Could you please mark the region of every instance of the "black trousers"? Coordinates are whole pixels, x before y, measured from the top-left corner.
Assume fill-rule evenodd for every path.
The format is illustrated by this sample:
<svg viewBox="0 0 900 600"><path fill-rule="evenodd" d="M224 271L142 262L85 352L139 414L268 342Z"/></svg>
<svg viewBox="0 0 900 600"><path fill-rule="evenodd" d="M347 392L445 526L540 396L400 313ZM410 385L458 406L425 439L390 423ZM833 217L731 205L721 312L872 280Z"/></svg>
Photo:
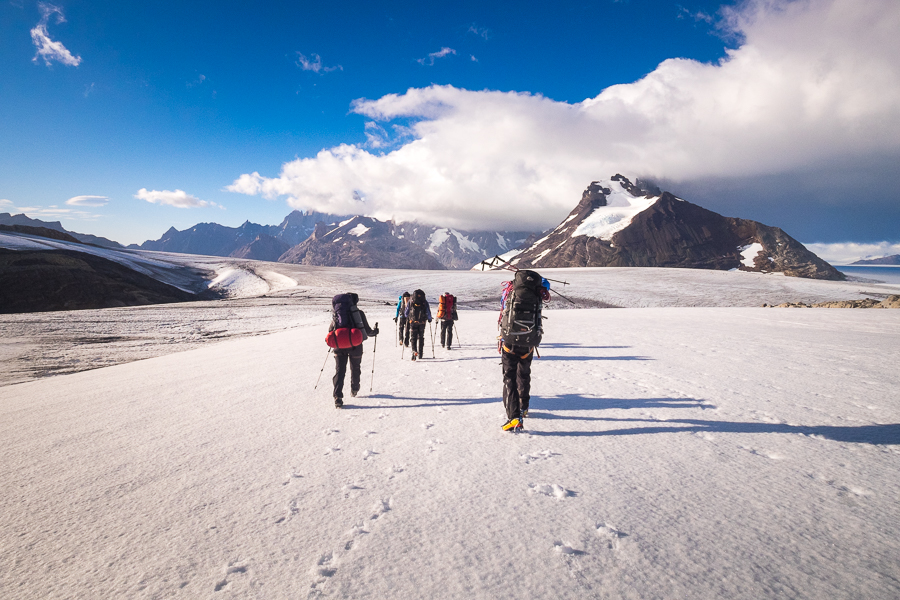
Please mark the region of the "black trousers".
<svg viewBox="0 0 900 600"><path fill-rule="evenodd" d="M450 320L441 320L441 345L448 347L452 346L453 334L453 325L454 321Z"/></svg>
<svg viewBox="0 0 900 600"><path fill-rule="evenodd" d="M358 391L360 387L361 368L361 364L363 353L363 346L359 345L348 349L334 349L334 354L336 370L333 379L334 390L333 395L334 399L343 398L343 389L348 359L350 364L351 380L351 391Z"/></svg>
<svg viewBox="0 0 900 600"><path fill-rule="evenodd" d="M420 323L410 322L409 325L411 342L413 351L418 353L419 358L423 355L424 347L424 337L426 325L424 322Z"/></svg>
<svg viewBox="0 0 900 600"><path fill-rule="evenodd" d="M408 347L410 339L410 330L408 320L406 317L399 317L398 324L399 322L399 342L404 345Z"/></svg>
<svg viewBox="0 0 900 600"><path fill-rule="evenodd" d="M532 348L515 346L511 348L512 352L507 352L506 348L502 348L503 390L503 400L508 419L520 418L524 412L528 410L530 398L531 365L534 354Z"/></svg>

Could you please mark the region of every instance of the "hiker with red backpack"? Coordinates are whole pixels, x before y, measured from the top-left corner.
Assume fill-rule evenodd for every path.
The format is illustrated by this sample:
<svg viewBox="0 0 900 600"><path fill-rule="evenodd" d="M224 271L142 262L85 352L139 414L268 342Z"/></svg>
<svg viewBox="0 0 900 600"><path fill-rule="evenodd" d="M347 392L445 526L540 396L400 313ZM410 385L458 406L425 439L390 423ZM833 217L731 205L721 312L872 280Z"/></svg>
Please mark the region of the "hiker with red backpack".
<svg viewBox="0 0 900 600"><path fill-rule="evenodd" d="M456 307L456 297L447 292L444 295L440 296L437 317L440 321L441 325L441 345L448 350L451 349L453 338L453 329L454 323L458 318Z"/></svg>
<svg viewBox="0 0 900 600"><path fill-rule="evenodd" d="M351 375L351 383L350 388L351 396L355 397L360 389L361 365L363 350L362 342L370 336L375 337L379 333L377 322L374 329L370 328L365 315L357 306L359 298L355 292L335 295L332 300L333 314L326 341L329 347L333 349L336 369L333 379L333 395L336 409L343 407L343 388L347 364L349 360Z"/></svg>
<svg viewBox="0 0 900 600"><path fill-rule="evenodd" d="M424 291L418 289L415 290L409 303L406 308L405 315L408 320L410 331L410 337L412 345L412 360L414 361L421 357L424 349L425 325L432 322L432 316L429 304L426 299Z"/></svg>
<svg viewBox="0 0 900 600"><path fill-rule="evenodd" d="M524 430L524 419L528 413L530 399L531 365L535 349L540 343L543 334L541 310L543 302L550 300L549 283L534 271L518 270L513 281L505 282L501 298L501 311L498 321L500 331L498 349L501 354L503 374L503 401L508 421L501 426L504 431L518 432Z"/></svg>

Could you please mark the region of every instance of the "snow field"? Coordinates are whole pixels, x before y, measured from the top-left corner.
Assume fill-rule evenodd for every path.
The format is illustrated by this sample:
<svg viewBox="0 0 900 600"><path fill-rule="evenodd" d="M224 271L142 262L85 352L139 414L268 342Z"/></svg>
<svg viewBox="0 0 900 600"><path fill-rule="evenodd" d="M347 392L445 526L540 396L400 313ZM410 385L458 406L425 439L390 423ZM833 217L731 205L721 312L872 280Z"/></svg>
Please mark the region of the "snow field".
<svg viewBox="0 0 900 600"><path fill-rule="evenodd" d="M891 598L900 594L897 468L900 464L900 402L897 395L900 318L892 311L796 311L757 309L666 309L549 311L542 357L534 361L531 412L524 435L503 433L499 358L494 345L496 312L461 311L458 329L466 346L417 363L399 360L390 311L365 308L370 322L380 321L373 394L369 394L373 341L366 342L360 398L351 398L345 382L345 410L332 409L329 358L317 391L312 388L327 353L323 340L329 315L308 316L294 329L271 335L232 340L176 354L0 388L1 515L0 597L249 598L353 597L358 598L761 598Z"/></svg>

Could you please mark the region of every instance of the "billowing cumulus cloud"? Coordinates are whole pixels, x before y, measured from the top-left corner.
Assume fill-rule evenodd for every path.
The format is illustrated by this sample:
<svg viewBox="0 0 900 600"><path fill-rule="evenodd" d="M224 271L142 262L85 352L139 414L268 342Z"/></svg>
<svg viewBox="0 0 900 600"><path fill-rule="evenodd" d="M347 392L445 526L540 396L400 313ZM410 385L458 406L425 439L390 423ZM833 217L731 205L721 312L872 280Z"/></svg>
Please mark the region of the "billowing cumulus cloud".
<svg viewBox="0 0 900 600"><path fill-rule="evenodd" d="M173 206L179 208L199 208L218 205L213 202L199 199L181 190L177 189L173 191L165 190L160 191L141 188L133 197L152 203Z"/></svg>
<svg viewBox="0 0 900 600"><path fill-rule="evenodd" d="M103 196L81 195L83 196L78 196L68 199L65 203L72 206L99 207L104 206L111 200L107 197Z"/></svg>
<svg viewBox="0 0 900 600"><path fill-rule="evenodd" d="M51 65L53 60L69 66L78 66L82 60L80 56L75 56L60 42L50 39L48 31L48 25L51 17L55 17L56 24L65 22L62 9L54 5L45 3L38 4L41 15L41 21L30 31L32 39L37 51L33 61L37 62L38 58L42 58L47 66Z"/></svg>
<svg viewBox="0 0 900 600"><path fill-rule="evenodd" d="M900 28L900 3L894 0L754 0L724 14L724 26L741 41L723 60L713 65L684 59L668 59L638 82L609 87L595 97L573 105L528 93L465 90L447 86L435 86L353 103L352 110L382 124L379 134L395 121L412 136L398 147L381 138L369 148L396 147L390 153L376 154L358 145L342 145L284 164L279 177L243 174L228 189L271 198L285 196L291 206L343 214L360 212L381 218L413 219L467 228L517 227L540 228L555 224L575 203L589 182L618 172L676 182L707 177L746 177L811 169L852 158L900 153Z"/></svg>

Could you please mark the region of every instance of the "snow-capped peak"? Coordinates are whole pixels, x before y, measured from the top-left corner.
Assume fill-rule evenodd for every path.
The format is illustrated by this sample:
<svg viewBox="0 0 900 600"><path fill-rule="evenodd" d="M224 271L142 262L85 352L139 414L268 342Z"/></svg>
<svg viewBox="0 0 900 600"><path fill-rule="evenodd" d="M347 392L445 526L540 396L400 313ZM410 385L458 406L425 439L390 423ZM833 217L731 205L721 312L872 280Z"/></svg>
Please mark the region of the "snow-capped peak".
<svg viewBox="0 0 900 600"><path fill-rule="evenodd" d="M621 180L613 178L603 185L610 191L605 194L606 205L597 207L586 217L582 221L572 233L571 237L584 236L593 237L608 241L612 239L613 235L627 227L637 214L649 208L658 200L658 196L652 195L636 196L629 188L635 189L630 184L626 187ZM627 179L621 178L627 183Z"/></svg>

